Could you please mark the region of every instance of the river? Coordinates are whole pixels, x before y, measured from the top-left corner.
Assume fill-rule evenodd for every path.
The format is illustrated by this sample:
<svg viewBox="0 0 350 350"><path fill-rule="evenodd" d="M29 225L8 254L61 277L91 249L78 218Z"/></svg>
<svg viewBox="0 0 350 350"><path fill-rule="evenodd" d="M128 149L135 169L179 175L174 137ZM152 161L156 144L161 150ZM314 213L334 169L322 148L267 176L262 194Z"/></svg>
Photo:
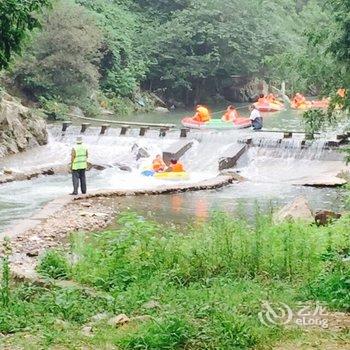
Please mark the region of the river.
<svg viewBox="0 0 350 350"><path fill-rule="evenodd" d="M248 213L252 213L257 201L265 209L271 205L276 206L286 203L298 195L304 195L309 201L314 209L341 209L341 192L336 189L325 189L294 186L294 182L316 173L322 174L342 165L340 155L327 161L323 150L315 149L308 153L282 148L272 150L254 147L239 162L236 169L248 180L218 190L214 190L180 194L141 197L118 198L117 203L120 210L132 209L157 218L162 221L173 220L178 222L187 221L192 218L207 218L212 210L223 210L235 215L241 203ZM89 128L83 138L89 149L91 162L109 167L105 171L89 171L88 178L89 190L102 189L127 189L154 188L166 182L140 176L142 169L150 163L152 157L164 150L178 139L178 132L171 132L164 138L160 138L154 130L141 139L136 130L125 136L119 136L119 129L110 129L106 135L99 135L98 128ZM33 180L0 185L0 229L30 215L44 204L57 197L71 192L71 181L68 175L39 177ZM218 160L225 151L240 138L251 135L252 131L248 130L194 132L190 135L194 143L192 149L183 157L183 161L192 177L186 182L195 182L216 176ZM69 162L69 153L76 136L79 132L79 127L70 127L65 135L61 135L60 126L50 125L50 144L2 160L2 166L24 171L39 167L65 164ZM302 129L299 112L290 111L264 115L265 128ZM131 116L127 120L174 123L178 125L185 113L180 111L164 115L157 113ZM147 159L136 160L134 148L135 144L146 149L151 157ZM131 172L121 171L115 164L122 164L131 167Z"/></svg>

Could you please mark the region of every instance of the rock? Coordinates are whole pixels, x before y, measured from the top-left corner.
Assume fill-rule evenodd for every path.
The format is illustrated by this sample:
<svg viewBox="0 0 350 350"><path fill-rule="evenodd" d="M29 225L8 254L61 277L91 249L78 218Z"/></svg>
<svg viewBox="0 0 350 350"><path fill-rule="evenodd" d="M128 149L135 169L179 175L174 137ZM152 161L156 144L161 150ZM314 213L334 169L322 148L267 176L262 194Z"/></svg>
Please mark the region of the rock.
<svg viewBox="0 0 350 350"><path fill-rule="evenodd" d="M93 216L93 213L88 212L84 211L82 211L78 213L80 214L79 215L84 217L88 217L91 216L89 217Z"/></svg>
<svg viewBox="0 0 350 350"><path fill-rule="evenodd" d="M102 312L104 313L100 313L95 315L91 317L91 322L93 323L97 323L101 321L105 320L111 317L111 314L110 314L106 312Z"/></svg>
<svg viewBox="0 0 350 350"><path fill-rule="evenodd" d="M233 180L239 182L247 181L247 179L239 174L240 173L230 170L225 170L220 172L221 175L228 176L232 177Z"/></svg>
<svg viewBox="0 0 350 350"><path fill-rule="evenodd" d="M156 107L155 110L156 112L163 113L169 113L169 110L167 108L163 107Z"/></svg>
<svg viewBox="0 0 350 350"><path fill-rule="evenodd" d="M139 160L141 158L146 158L150 157L150 155L147 150L143 148L136 144L135 143L132 147L132 151L136 156L136 160Z"/></svg>
<svg viewBox="0 0 350 350"><path fill-rule="evenodd" d="M225 88L224 86L223 92L224 98L231 101L242 102L247 102L256 101L260 93L266 94L268 90L268 84L263 80L253 79L252 81L251 77L243 76L234 76L231 78L224 82Z"/></svg>
<svg viewBox="0 0 350 350"><path fill-rule="evenodd" d="M89 163L88 166L88 170L94 169L100 171L105 170L106 168L106 166L97 164L93 164Z"/></svg>
<svg viewBox="0 0 350 350"><path fill-rule="evenodd" d="M109 115L114 115L114 112L110 110L103 108L102 107L100 111L102 115L106 115L111 116Z"/></svg>
<svg viewBox="0 0 350 350"><path fill-rule="evenodd" d="M81 108L80 108L76 106L71 106L69 109L69 113L75 115L75 116L84 117L84 113Z"/></svg>
<svg viewBox="0 0 350 350"><path fill-rule="evenodd" d="M0 157L4 156L8 154L21 152L32 147L46 144L48 139L48 134L46 128L46 124L44 120L19 102L12 98L8 98L7 95L0 97Z"/></svg>
<svg viewBox="0 0 350 350"><path fill-rule="evenodd" d="M150 300L150 301L142 305L143 308L147 309L151 309L160 308L160 303L154 300Z"/></svg>
<svg viewBox="0 0 350 350"><path fill-rule="evenodd" d="M118 327L130 322L130 321L129 317L124 314L120 314L116 316L109 319L107 323L112 326Z"/></svg>
<svg viewBox="0 0 350 350"><path fill-rule="evenodd" d="M307 201L304 197L298 197L291 203L285 206L274 215L274 222L281 222L287 220L300 220L310 222L314 222L314 216L311 210Z"/></svg>
<svg viewBox="0 0 350 350"><path fill-rule="evenodd" d="M84 207L88 208L91 207L92 203L91 205L91 202L82 202L79 204L83 207Z"/></svg>
<svg viewBox="0 0 350 350"><path fill-rule="evenodd" d="M84 336L88 336L89 337L93 336L93 331L91 326L84 326L81 331L82 332Z"/></svg>
<svg viewBox="0 0 350 350"><path fill-rule="evenodd" d="M332 220L341 218L342 214L327 210L319 210L321 211L317 211L315 215L315 222L317 225L318 226L324 226L331 222Z"/></svg>
<svg viewBox="0 0 350 350"><path fill-rule="evenodd" d="M130 166L124 165L120 165L119 168L120 170L130 172L132 171L132 168Z"/></svg>
<svg viewBox="0 0 350 350"><path fill-rule="evenodd" d="M30 257L35 257L39 256L39 250L37 249L32 249L25 254Z"/></svg>
<svg viewBox="0 0 350 350"><path fill-rule="evenodd" d="M4 168L3 171L4 174L7 175L12 175L13 174L13 170L8 168Z"/></svg>

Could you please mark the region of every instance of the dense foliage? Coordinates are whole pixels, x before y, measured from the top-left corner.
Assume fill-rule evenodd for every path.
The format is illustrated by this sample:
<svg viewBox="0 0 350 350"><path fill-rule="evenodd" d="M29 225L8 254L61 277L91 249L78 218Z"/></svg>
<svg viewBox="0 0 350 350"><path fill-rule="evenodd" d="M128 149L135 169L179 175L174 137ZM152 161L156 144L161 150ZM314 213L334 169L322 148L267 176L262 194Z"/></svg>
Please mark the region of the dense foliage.
<svg viewBox="0 0 350 350"><path fill-rule="evenodd" d="M93 17L81 6L64 1L58 4L49 12L45 12L42 25L43 29L33 42L22 59L17 65L14 76L15 81L33 98L38 100L41 96L47 99L57 98L71 104L77 101L84 101L90 96L92 92L98 89L99 75L98 70L100 57L99 53L102 37Z"/></svg>
<svg viewBox="0 0 350 350"><path fill-rule="evenodd" d="M28 30L33 30L34 28L39 26L39 22L33 13L40 11L45 6L49 4L50 0L31 0L27 1L9 0L1 0L0 5L0 69L7 66L13 53L17 53L21 50L21 45L27 34Z"/></svg>
<svg viewBox="0 0 350 350"><path fill-rule="evenodd" d="M343 43L346 37L341 35L341 27L346 26L341 15L347 9L345 3L334 1L337 12L329 5L324 6L317 0L250 1L226 0L201 1L197 0L158 1L148 0L75 0L59 0L52 13L45 13L43 17L44 32L37 32L26 51L26 58L12 69L18 85L30 98L39 99L43 97L84 106L89 91L91 99L110 107L121 110L122 98L135 102L140 101L140 89L153 91L165 99L193 104L199 101L209 101L234 84L232 77L264 78L273 83L287 82L287 87L290 92L298 90L318 92L326 89L330 90L339 85L342 73L338 61L345 58L334 54L334 38ZM91 36L91 42L85 39ZM81 51L81 60L77 57Z"/></svg>

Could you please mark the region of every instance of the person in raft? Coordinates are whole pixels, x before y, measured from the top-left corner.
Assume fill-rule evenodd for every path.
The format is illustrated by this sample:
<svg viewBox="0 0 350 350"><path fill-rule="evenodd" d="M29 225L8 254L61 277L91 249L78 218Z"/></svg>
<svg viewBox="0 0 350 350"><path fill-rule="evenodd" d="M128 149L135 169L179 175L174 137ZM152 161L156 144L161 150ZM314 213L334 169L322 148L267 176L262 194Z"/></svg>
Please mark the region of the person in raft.
<svg viewBox="0 0 350 350"><path fill-rule="evenodd" d="M79 182L82 194L86 194L87 190L86 181L86 175L85 173L88 165L87 161L88 157L88 152L87 148L83 143L82 137L77 137L76 144L73 148L71 152L71 167L72 173L73 191L71 195L78 195Z"/></svg>
<svg viewBox="0 0 350 350"><path fill-rule="evenodd" d="M267 101L264 94L260 94L257 102L259 105L266 104Z"/></svg>
<svg viewBox="0 0 350 350"><path fill-rule="evenodd" d="M251 124L254 131L261 130L263 126L263 119L259 111L255 106L253 103L250 107L251 114L250 115Z"/></svg>
<svg viewBox="0 0 350 350"><path fill-rule="evenodd" d="M297 93L294 98L293 100L293 104L297 107L299 107L304 104L307 104L306 98L301 94L299 93Z"/></svg>
<svg viewBox="0 0 350 350"><path fill-rule="evenodd" d="M239 118L239 114L235 106L232 105L228 106L228 107L226 112L221 119L224 122L234 122Z"/></svg>
<svg viewBox="0 0 350 350"><path fill-rule="evenodd" d="M166 170L166 165L162 158L162 157L159 153L155 158L152 163L152 167L153 171L158 172L162 172Z"/></svg>
<svg viewBox="0 0 350 350"><path fill-rule="evenodd" d="M169 172L185 172L184 166L179 162L175 159L171 159L170 164L170 165L167 170Z"/></svg>
<svg viewBox="0 0 350 350"><path fill-rule="evenodd" d="M196 113L193 118L194 121L203 122L207 122L211 120L211 117L208 109L205 107L201 105L197 105L196 108Z"/></svg>

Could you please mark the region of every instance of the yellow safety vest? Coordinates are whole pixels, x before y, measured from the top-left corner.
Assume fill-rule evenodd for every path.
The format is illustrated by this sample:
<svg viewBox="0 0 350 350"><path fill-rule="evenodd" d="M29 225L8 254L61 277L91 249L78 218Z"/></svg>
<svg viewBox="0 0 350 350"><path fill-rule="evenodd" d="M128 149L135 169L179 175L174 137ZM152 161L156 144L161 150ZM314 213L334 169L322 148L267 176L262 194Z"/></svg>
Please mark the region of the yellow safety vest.
<svg viewBox="0 0 350 350"><path fill-rule="evenodd" d="M72 168L72 170L77 170L86 169L87 167L87 149L85 145L79 144L74 147L75 153L75 157L73 161Z"/></svg>

